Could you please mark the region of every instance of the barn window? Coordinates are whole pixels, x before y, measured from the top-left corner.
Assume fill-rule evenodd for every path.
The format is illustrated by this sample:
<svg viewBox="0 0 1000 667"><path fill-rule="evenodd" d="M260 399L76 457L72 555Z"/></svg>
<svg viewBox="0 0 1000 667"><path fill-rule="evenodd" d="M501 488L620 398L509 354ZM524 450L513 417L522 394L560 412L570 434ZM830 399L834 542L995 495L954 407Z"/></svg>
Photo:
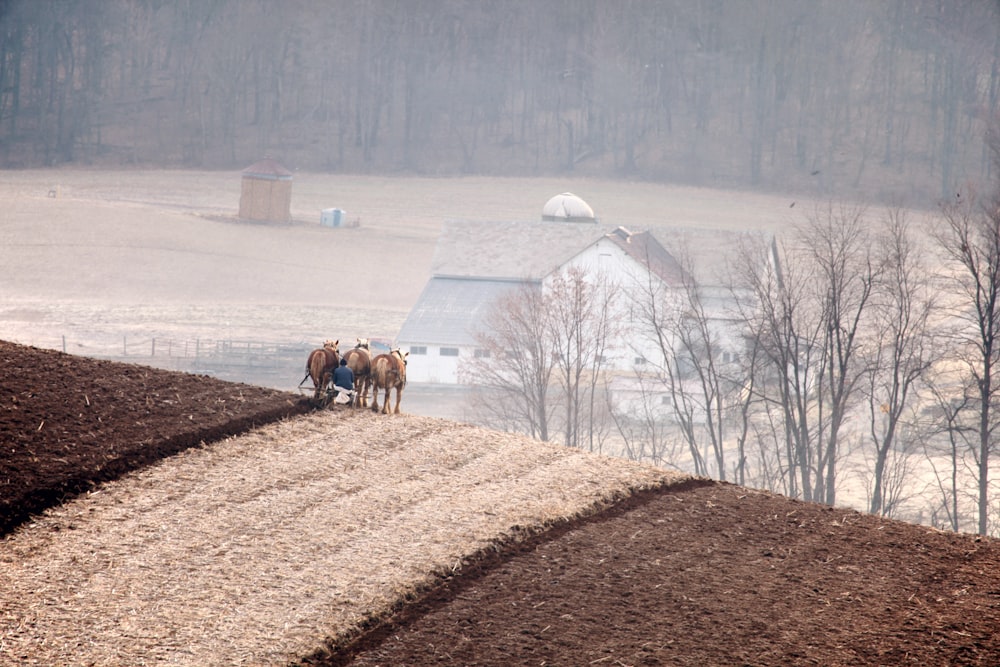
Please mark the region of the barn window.
<svg viewBox="0 0 1000 667"><path fill-rule="evenodd" d="M441 347L440 350L440 356L444 356L455 357L459 356L459 349L452 347Z"/></svg>
<svg viewBox="0 0 1000 667"><path fill-rule="evenodd" d="M638 356L634 358L634 365L639 366L639 365L643 365L648 362L647 361L644 357L640 356Z"/></svg>
<svg viewBox="0 0 1000 667"><path fill-rule="evenodd" d="M723 352L722 359L724 363L737 363L739 360L738 354L734 353L727 352Z"/></svg>
<svg viewBox="0 0 1000 667"><path fill-rule="evenodd" d="M490 358L490 351L486 349L478 348L474 352L475 358Z"/></svg>
<svg viewBox="0 0 1000 667"><path fill-rule="evenodd" d="M410 346L410 354L417 355L427 355L427 346Z"/></svg>

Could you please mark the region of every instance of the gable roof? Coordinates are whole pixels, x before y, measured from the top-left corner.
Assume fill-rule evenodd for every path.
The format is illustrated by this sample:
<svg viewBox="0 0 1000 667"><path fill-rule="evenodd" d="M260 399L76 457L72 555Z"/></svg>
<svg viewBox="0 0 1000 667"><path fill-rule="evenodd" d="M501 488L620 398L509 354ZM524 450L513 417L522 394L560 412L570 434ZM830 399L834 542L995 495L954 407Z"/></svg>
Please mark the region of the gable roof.
<svg viewBox="0 0 1000 667"><path fill-rule="evenodd" d="M397 344L440 344L456 346L475 346L474 327L483 321L489 309L498 298L519 286L521 282L506 280L482 280L463 278L432 277L426 286L404 322L397 336Z"/></svg>
<svg viewBox="0 0 1000 667"><path fill-rule="evenodd" d="M545 277L587 248L604 239L608 239L634 260L669 285L679 285L685 273L681 263L664 245L658 236L649 231L631 232L624 227L545 222L477 222L452 220L444 222L432 262L431 273L437 277L513 280L539 280Z"/></svg>
<svg viewBox="0 0 1000 667"><path fill-rule="evenodd" d="M665 284L672 285L682 284L685 272L681 265L673 255L648 231L636 233L629 232L626 228L620 226L605 236L625 251L627 255L661 279Z"/></svg>
<svg viewBox="0 0 1000 667"><path fill-rule="evenodd" d="M727 250L737 248L745 234L739 232L665 227L634 233L623 227L546 222L476 222L451 220L445 222L436 247L431 270L432 276L400 329L397 338L399 344L475 346L474 333L495 301L525 281L539 283L557 269L597 243L612 243L632 259L670 286L681 285L689 269L700 285L724 286L721 276L728 267Z"/></svg>

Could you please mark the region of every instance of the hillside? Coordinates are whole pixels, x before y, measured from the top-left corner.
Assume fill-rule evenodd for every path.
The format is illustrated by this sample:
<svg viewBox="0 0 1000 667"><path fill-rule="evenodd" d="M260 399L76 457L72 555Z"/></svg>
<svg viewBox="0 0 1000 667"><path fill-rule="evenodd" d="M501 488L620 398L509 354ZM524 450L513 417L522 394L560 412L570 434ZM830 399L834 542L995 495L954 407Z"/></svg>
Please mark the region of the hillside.
<svg viewBox="0 0 1000 667"><path fill-rule="evenodd" d="M129 449L142 463L177 450L197 432L206 443L97 486L9 533L0 547L0 664L318 664L497 665L524 664L825 664L995 665L1000 659L1000 541L947 533L670 473L442 420L342 409L288 418L231 438L212 427L238 414L249 424L274 420L274 406L290 397L267 390L4 344L0 423L8 489L32 489L30 469L9 465L6 449L30 448L34 463L59 462L73 479L102 481L100 457ZM249 396L238 412L229 405Z"/></svg>
<svg viewBox="0 0 1000 667"><path fill-rule="evenodd" d="M588 176L741 188L790 189L802 196L843 196L926 205L970 181L991 177L982 146L994 117L1000 74L997 3L918 0L845 3L837 0L732 3L555 1L352 2L217 0L207 3L64 0L8 0L0 11L0 168L52 165L158 166L240 169L270 154L292 168L326 172L428 175Z"/></svg>

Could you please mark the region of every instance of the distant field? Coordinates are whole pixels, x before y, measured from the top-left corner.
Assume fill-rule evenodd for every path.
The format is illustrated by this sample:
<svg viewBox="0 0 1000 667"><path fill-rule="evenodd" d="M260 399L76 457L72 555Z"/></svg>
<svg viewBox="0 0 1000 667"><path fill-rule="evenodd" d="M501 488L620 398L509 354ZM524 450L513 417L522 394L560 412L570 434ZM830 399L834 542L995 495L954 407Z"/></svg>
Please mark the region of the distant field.
<svg viewBox="0 0 1000 667"><path fill-rule="evenodd" d="M291 226L240 223L236 220L241 186L240 172L170 171L105 171L77 169L6 171L0 181L0 289L0 339L87 354L113 354L131 339L222 339L319 342L327 338L394 337L427 280L439 228L445 219L496 220L535 220L549 196L570 190L589 202L603 223L640 229L663 225L717 228L782 230L802 218L810 203L793 197L664 185L579 179L403 178L296 173L293 180ZM344 208L347 220L360 222L357 228L328 229L319 225L321 208Z"/></svg>

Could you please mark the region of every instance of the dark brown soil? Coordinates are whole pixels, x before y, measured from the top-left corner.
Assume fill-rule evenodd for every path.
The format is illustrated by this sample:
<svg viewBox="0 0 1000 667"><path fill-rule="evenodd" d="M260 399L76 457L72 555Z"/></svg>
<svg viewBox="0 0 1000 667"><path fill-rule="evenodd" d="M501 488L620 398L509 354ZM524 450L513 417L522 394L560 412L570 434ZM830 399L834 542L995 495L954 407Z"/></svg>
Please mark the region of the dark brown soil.
<svg viewBox="0 0 1000 667"><path fill-rule="evenodd" d="M350 645L329 647L302 661L311 665L1000 665L1000 541L947 533L703 480L693 480L682 485L634 496L596 517L554 527L544 533L484 554L421 598L406 603L391 619L379 619ZM0 526L5 533L38 511L106 480L188 447L236 433L251 426L311 409L299 396L195 376L74 357L0 342Z"/></svg>
<svg viewBox="0 0 1000 667"><path fill-rule="evenodd" d="M723 484L695 481L681 488L656 492L623 503L602 517L549 533L496 564L447 583L429 596L324 664L383 665L1000 665L1000 542L945 533Z"/></svg>
<svg viewBox="0 0 1000 667"><path fill-rule="evenodd" d="M225 382L207 377L79 357L0 341L0 536L35 514L117 476L190 447L240 433L254 426L311 410L311 406L297 395L249 385Z"/></svg>

